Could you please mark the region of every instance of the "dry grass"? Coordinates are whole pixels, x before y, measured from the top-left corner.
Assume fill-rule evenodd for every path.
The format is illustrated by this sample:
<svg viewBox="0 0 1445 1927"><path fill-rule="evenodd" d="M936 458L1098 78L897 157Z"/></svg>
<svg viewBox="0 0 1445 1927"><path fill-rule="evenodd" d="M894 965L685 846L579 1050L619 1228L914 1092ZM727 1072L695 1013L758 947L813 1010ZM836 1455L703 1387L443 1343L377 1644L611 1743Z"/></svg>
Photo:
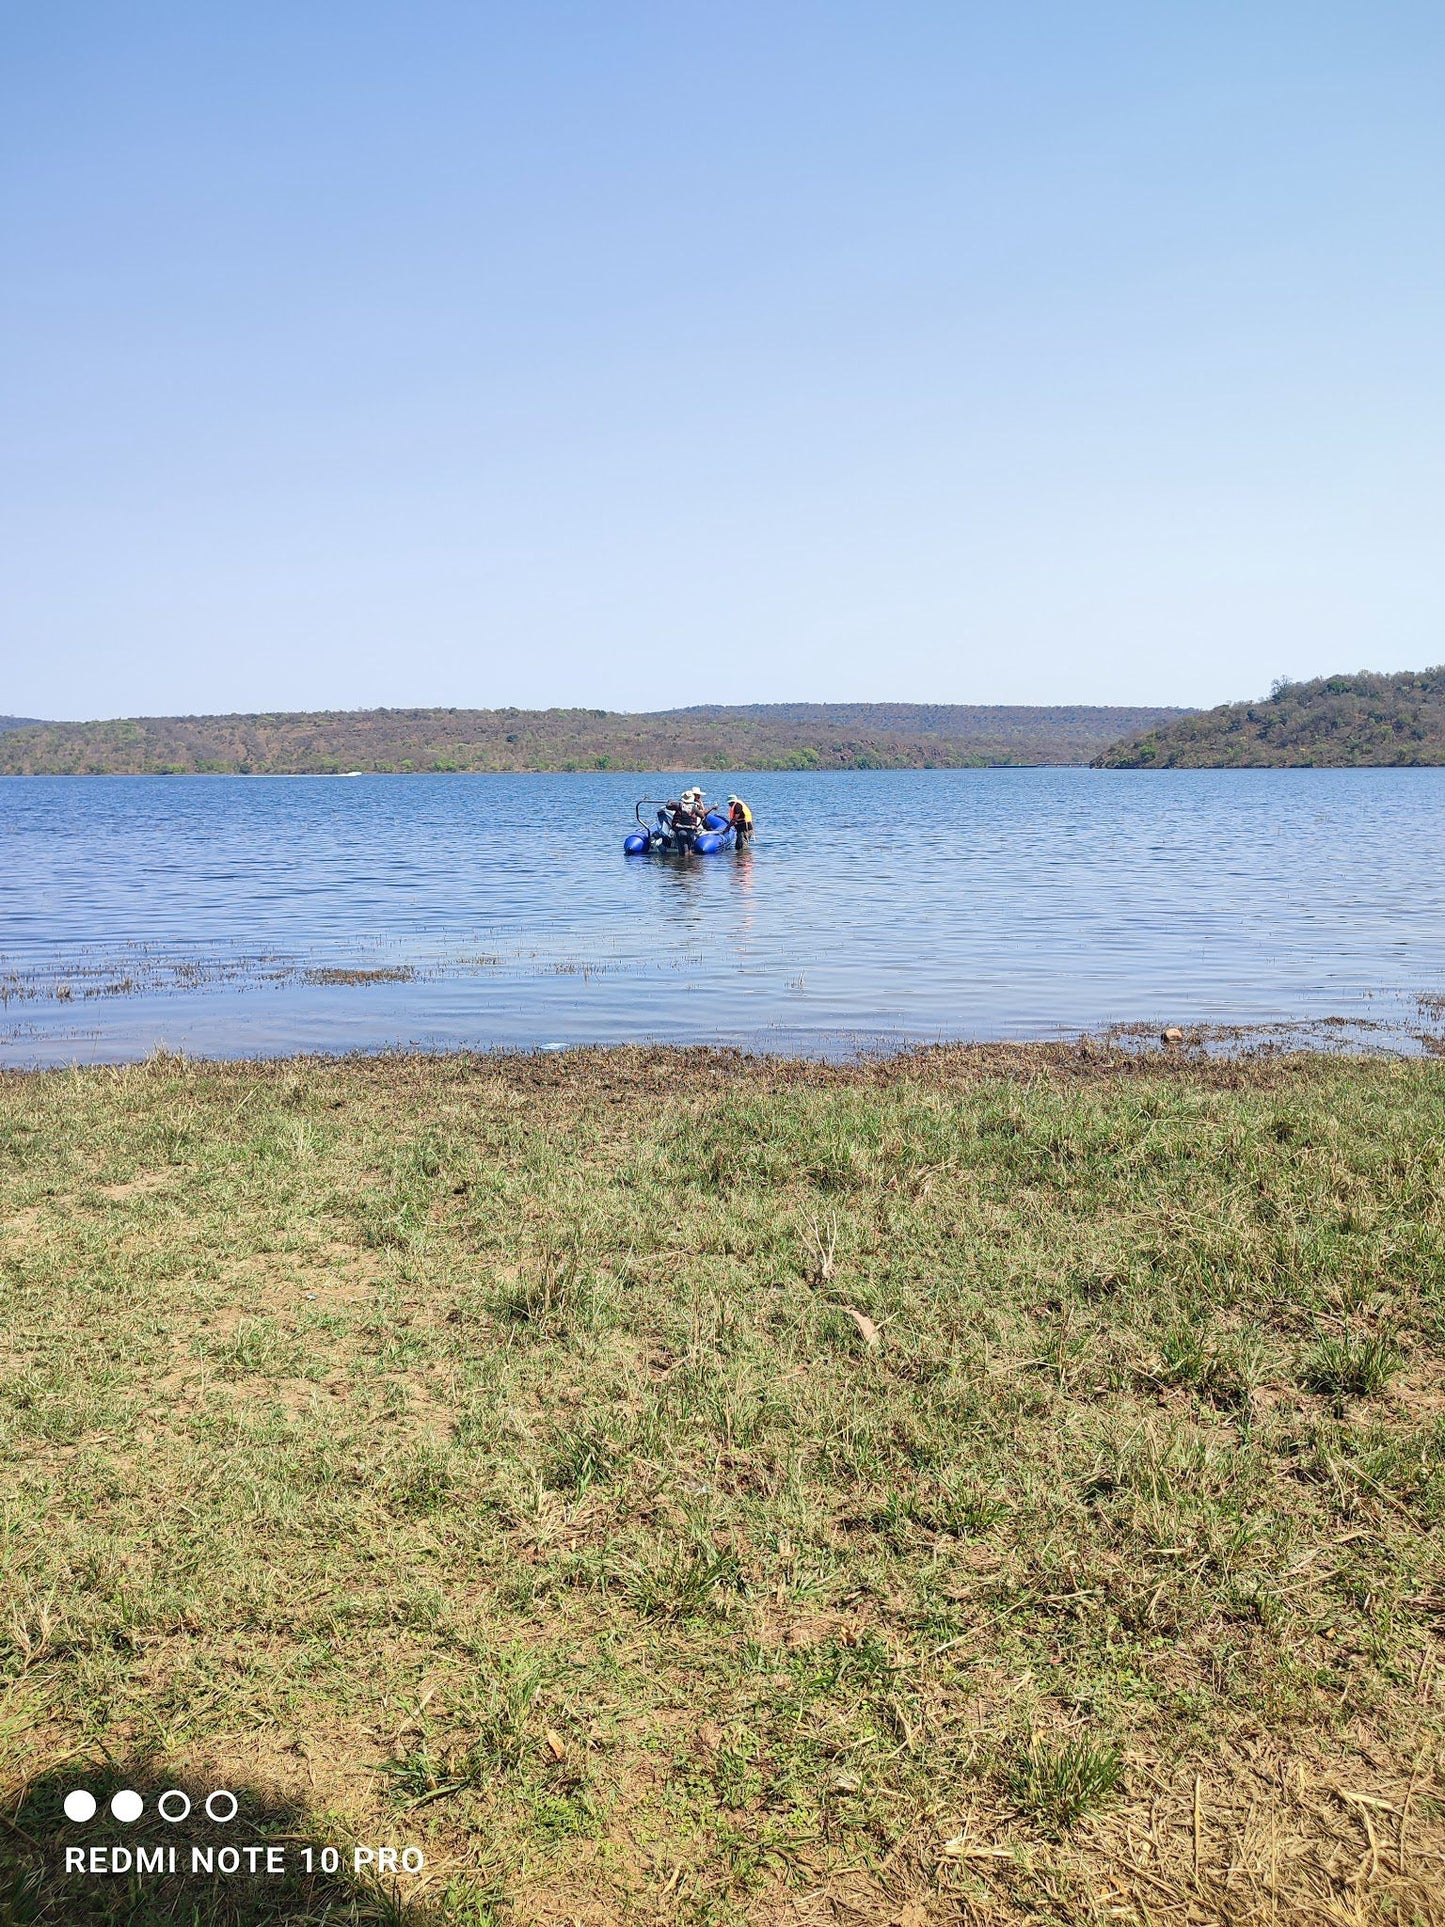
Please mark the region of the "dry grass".
<svg viewBox="0 0 1445 1927"><path fill-rule="evenodd" d="M1315 1059L1245 1064L995 1048L838 1070L675 1051L143 1068L0 1078L0 1764L6 1788L0 1920L129 1922L1042 1922L1433 1923L1445 1919L1440 1632L1445 1623L1445 1066ZM245 1801L238 1838L415 1842L430 1866L398 1892L361 1883L64 1881L65 1788L235 1785Z"/></svg>

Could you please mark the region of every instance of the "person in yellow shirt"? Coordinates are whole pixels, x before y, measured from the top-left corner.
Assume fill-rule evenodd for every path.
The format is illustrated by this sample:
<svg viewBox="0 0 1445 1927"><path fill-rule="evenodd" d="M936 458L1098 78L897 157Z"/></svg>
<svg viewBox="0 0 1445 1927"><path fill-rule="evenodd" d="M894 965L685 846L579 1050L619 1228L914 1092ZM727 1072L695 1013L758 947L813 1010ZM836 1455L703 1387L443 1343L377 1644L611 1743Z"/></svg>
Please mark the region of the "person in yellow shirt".
<svg viewBox="0 0 1445 1927"><path fill-rule="evenodd" d="M754 826L753 815L748 805L736 795L730 795L728 799L730 825L739 844L751 837Z"/></svg>

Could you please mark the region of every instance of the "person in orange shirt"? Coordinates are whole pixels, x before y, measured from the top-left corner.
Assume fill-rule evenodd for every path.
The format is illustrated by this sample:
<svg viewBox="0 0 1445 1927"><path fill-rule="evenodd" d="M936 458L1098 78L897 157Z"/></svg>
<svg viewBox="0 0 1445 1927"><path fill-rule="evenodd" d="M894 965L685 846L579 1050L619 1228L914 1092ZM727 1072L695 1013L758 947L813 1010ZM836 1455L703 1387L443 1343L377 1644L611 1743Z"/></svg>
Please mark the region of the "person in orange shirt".
<svg viewBox="0 0 1445 1927"><path fill-rule="evenodd" d="M730 825L739 844L750 838L753 832L754 824L752 813L748 805L736 795L730 795L728 799Z"/></svg>

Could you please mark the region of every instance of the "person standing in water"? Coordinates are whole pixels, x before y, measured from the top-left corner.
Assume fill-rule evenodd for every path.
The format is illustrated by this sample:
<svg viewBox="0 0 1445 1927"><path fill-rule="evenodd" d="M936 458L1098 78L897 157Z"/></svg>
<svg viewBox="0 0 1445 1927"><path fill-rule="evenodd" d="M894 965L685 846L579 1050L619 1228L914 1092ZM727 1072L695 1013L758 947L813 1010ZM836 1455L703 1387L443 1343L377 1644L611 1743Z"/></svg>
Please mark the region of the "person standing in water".
<svg viewBox="0 0 1445 1927"><path fill-rule="evenodd" d="M687 789L682 792L679 801L667 803L669 825L674 835L686 837L694 834L702 827L701 792L694 789Z"/></svg>
<svg viewBox="0 0 1445 1927"><path fill-rule="evenodd" d="M754 826L752 813L748 805L735 794L728 797L729 822L739 845L752 836Z"/></svg>

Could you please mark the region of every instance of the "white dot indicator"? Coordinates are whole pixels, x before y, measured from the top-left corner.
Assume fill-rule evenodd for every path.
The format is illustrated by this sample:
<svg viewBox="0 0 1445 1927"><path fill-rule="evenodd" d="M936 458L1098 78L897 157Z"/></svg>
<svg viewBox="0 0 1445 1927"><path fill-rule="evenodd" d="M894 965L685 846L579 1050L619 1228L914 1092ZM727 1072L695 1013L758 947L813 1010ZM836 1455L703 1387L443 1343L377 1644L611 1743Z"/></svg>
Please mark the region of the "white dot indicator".
<svg viewBox="0 0 1445 1927"><path fill-rule="evenodd" d="M126 1789L117 1792L113 1797L110 1804L110 1810L115 1819L123 1823L128 1824L136 1820L143 1811L144 1802L139 1793Z"/></svg>
<svg viewBox="0 0 1445 1927"><path fill-rule="evenodd" d="M208 1817L220 1824L228 1823L234 1818L238 1810L238 1801L234 1793L226 1789L218 1789L209 1794L205 1802L205 1811Z"/></svg>
<svg viewBox="0 0 1445 1927"><path fill-rule="evenodd" d="M158 1810L162 1819L172 1824L177 1824L187 1816L191 1809L191 1802L184 1790L172 1789L162 1793L157 1801Z"/></svg>
<svg viewBox="0 0 1445 1927"><path fill-rule="evenodd" d="M88 1790L76 1789L66 1795L63 1805L63 1809L67 1818L73 1822L80 1823L86 1822L94 1816L97 1806L95 1798Z"/></svg>

